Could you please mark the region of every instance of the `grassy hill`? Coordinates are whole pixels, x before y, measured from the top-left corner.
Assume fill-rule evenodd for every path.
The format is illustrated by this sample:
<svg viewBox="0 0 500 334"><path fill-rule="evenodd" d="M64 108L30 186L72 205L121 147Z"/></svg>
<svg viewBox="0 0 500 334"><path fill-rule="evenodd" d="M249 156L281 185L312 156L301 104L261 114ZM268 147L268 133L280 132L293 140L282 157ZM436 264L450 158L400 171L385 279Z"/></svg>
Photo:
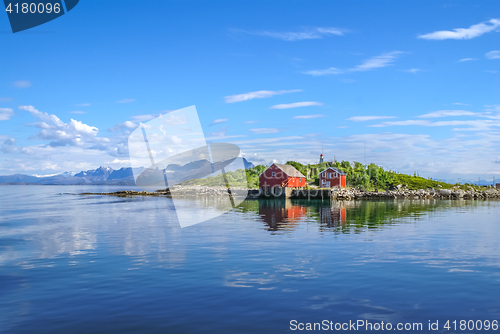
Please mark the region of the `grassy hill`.
<svg viewBox="0 0 500 334"><path fill-rule="evenodd" d="M411 189L443 188L442 189L460 188L465 190L471 187L477 190L483 190L487 187L480 187L470 184L451 184L421 177L417 175L408 175L385 169L374 164L364 165L358 162L351 163L347 161L337 162L326 162L315 164L304 165L294 161L288 161L286 164L294 166L298 170L307 177L307 183L312 186L319 186L319 173L329 167L335 167L343 172L347 173L347 187L356 187L372 191L376 189L381 190L387 190L394 186L401 185ZM258 188L258 177L268 166L259 165L245 170L248 187L254 189ZM222 175L208 178L188 181L185 183L193 185L216 186L225 186L225 181ZM245 178L242 170L236 170L238 171L226 173L226 179L233 185L245 186Z"/></svg>

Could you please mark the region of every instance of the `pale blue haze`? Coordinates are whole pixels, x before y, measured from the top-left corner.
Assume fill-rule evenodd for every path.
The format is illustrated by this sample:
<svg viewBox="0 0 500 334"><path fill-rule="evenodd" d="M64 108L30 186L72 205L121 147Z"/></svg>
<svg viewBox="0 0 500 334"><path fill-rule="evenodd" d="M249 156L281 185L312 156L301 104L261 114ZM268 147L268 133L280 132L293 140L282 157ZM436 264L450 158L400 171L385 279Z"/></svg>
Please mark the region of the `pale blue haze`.
<svg viewBox="0 0 500 334"><path fill-rule="evenodd" d="M500 177L499 128L500 117L498 39L500 13L497 1L393 1L271 1L244 2L240 1L82 1L67 15L28 31L11 34L6 14L0 16L1 63L0 80L0 174L48 174L89 169L105 164L116 168L128 166L127 135L140 119L131 117L159 113L196 104L205 133L210 139L238 144L251 162L266 164L291 160L314 163L322 149L327 159L364 161L371 162L403 172L453 180ZM38 135L41 119L20 106L32 106L41 112L56 116L67 125L73 119L98 130L97 138L83 136L79 144L57 141L59 135ZM467 39L428 39L417 37L439 31L452 31L459 28L481 31ZM226 104L225 97L264 90L270 91L301 90L269 97ZM465 111L469 114L429 118L420 116L442 110ZM276 105L316 101L316 105L285 109L272 109ZM359 116L386 117L364 121L349 120ZM70 137L83 135L71 127L66 129ZM329 75L310 75L327 71ZM293 118L312 115L316 118Z"/></svg>

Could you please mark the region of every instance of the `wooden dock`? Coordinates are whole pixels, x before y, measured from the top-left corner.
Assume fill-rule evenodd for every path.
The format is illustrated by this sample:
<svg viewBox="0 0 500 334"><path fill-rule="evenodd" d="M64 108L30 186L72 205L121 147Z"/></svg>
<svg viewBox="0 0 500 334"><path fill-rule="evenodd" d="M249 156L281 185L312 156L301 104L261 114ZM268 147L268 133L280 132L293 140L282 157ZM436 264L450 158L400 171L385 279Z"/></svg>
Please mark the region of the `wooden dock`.
<svg viewBox="0 0 500 334"><path fill-rule="evenodd" d="M257 196L261 198L279 198L302 199L312 200L311 199L329 200L335 197L334 190L325 188L321 189L298 189L288 188L274 187L272 188L263 188L259 189ZM256 195L255 193L252 195Z"/></svg>

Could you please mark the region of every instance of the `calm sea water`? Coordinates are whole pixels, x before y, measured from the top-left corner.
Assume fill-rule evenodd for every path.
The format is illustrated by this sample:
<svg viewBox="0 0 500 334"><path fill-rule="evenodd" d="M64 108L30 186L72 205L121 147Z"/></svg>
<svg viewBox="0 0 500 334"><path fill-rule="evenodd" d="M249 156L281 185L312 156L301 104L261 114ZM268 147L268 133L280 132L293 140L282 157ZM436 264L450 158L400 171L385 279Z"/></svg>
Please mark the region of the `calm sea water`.
<svg viewBox="0 0 500 334"><path fill-rule="evenodd" d="M445 320L500 320L500 201L392 201L331 203L327 202L263 201L245 201L241 207L204 223L181 229L172 210L172 203L166 198L121 198L102 196L79 196L70 193L110 191L124 188L95 186L0 186L0 331L8 333L273 333L290 332L290 320L306 323L327 320L340 323L364 319L372 322L423 323L425 333L429 321L439 321L440 332L479 332L442 329Z"/></svg>

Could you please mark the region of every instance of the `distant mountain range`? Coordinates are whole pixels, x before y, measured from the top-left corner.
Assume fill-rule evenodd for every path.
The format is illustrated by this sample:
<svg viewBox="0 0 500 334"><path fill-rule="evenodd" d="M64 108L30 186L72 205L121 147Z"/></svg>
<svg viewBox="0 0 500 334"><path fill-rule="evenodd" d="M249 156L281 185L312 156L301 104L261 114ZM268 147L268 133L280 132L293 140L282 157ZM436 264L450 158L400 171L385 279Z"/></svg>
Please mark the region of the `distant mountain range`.
<svg viewBox="0 0 500 334"><path fill-rule="evenodd" d="M134 171L141 174L146 168L140 167L133 170L131 167L126 167L116 170L110 167L104 167L102 166L96 169L78 172L79 173L65 172L48 175L29 175L19 174L4 176L0 176L0 184L29 184L52 185L135 185L134 176ZM168 165L165 171L170 172L176 171L178 177L184 179L204 166L210 165L210 162L205 160L192 162L184 166L176 165ZM255 167L252 163L243 158L245 168Z"/></svg>

